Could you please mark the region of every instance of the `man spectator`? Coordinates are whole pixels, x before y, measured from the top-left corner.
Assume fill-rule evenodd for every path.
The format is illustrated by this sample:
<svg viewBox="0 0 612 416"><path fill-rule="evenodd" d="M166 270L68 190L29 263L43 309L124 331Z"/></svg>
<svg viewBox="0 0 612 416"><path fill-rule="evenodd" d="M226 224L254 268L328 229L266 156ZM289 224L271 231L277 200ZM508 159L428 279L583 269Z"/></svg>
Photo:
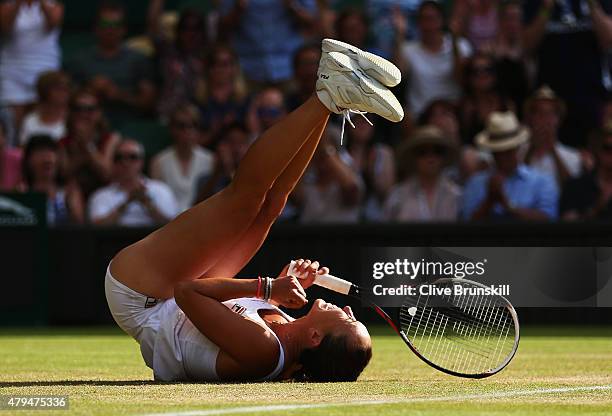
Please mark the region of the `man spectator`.
<svg viewBox="0 0 612 416"><path fill-rule="evenodd" d="M230 37L234 47L240 58L240 64L248 80L257 83L282 83L291 79L291 58L297 49L302 45L303 41L300 29L308 30L316 25L317 9L315 0L294 0L290 1L268 0L222 0L220 7L220 28L225 37Z"/></svg>
<svg viewBox="0 0 612 416"><path fill-rule="evenodd" d="M257 137L286 115L287 111L282 91L276 87L271 86L262 90L251 102L247 116L247 125L251 133L253 139Z"/></svg>
<svg viewBox="0 0 612 416"><path fill-rule="evenodd" d="M493 153L495 165L490 171L475 174L465 185L462 215L465 220L501 219L542 221L555 219L557 215L558 189L552 176L537 171L519 162L519 147L529 141L529 134L526 128L520 125L515 115L510 112L503 113L493 112L488 121L486 129L476 137L476 145Z"/></svg>
<svg viewBox="0 0 612 416"><path fill-rule="evenodd" d="M612 0L534 0L523 3L527 25L523 37L526 49L536 55L538 63L537 85L548 84L568 105L568 113L560 137L565 143L577 145L584 144L582 135L597 124L597 109L600 107L604 92L604 78L602 74L610 71L602 71L602 51L608 51L612 45Z"/></svg>
<svg viewBox="0 0 612 416"><path fill-rule="evenodd" d="M191 207L194 202L198 178L211 172L214 164L214 159L212 152L199 146L200 122L199 110L191 104L184 104L177 107L170 116L170 133L174 144L154 157L151 166L151 177L167 184L173 192L181 212Z"/></svg>
<svg viewBox="0 0 612 416"><path fill-rule="evenodd" d="M559 130L565 111L565 104L548 86L544 86L539 89L526 101L524 112L527 123L531 131L531 138L525 161L529 166L553 176L560 185L571 177L575 177L581 173L581 159L580 154L577 150L559 142Z"/></svg>
<svg viewBox="0 0 612 416"><path fill-rule="evenodd" d="M582 176L568 180L563 188L560 201L560 212L563 219L572 220L612 219L612 123L608 123L596 137L593 152L597 161L595 169L590 172L586 172Z"/></svg>
<svg viewBox="0 0 612 416"><path fill-rule="evenodd" d="M300 47L293 57L293 88L286 98L287 108L291 112L302 104L312 95L315 90L318 66L321 54L319 45L311 44Z"/></svg>
<svg viewBox="0 0 612 416"><path fill-rule="evenodd" d="M145 116L152 113L155 109L156 89L153 80L153 70L151 64L147 58L139 53L129 49L122 44L126 32L125 9L121 3L110 1L105 1L98 7L95 24L96 47L83 51L67 64L67 69L77 83L91 87L103 101L106 114L113 127L117 127L128 120Z"/></svg>
<svg viewBox="0 0 612 416"><path fill-rule="evenodd" d="M162 182L146 178L142 173L144 154L144 150L141 144L132 140L124 140L116 146L114 157L114 181L108 186L100 189L93 194L89 202L89 216L92 223L98 225L148 226L167 222L178 214L177 204L170 188Z"/></svg>

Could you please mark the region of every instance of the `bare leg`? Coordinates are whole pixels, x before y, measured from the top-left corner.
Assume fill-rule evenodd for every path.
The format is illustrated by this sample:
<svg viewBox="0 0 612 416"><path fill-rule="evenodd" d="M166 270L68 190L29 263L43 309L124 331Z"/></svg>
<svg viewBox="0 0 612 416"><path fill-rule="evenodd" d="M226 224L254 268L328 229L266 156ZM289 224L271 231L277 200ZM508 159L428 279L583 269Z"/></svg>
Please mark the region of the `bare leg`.
<svg viewBox="0 0 612 416"><path fill-rule="evenodd" d="M182 280L195 279L203 274L219 261L249 228L258 215L264 203L267 193L303 146L313 131L328 119L329 111L315 96L268 130L253 144L241 162L233 181L227 188L190 209L165 226L133 245L121 251L113 260L112 273L120 281L136 291L152 297L167 298L172 296L174 284Z"/></svg>
<svg viewBox="0 0 612 416"><path fill-rule="evenodd" d="M240 238L238 242L226 252L221 260L206 272L206 277L234 277L252 258L257 252L265 240L274 222L282 212L288 197L299 181L313 156L327 123L323 122L315 129L306 143L277 180L267 195L263 207L249 228Z"/></svg>

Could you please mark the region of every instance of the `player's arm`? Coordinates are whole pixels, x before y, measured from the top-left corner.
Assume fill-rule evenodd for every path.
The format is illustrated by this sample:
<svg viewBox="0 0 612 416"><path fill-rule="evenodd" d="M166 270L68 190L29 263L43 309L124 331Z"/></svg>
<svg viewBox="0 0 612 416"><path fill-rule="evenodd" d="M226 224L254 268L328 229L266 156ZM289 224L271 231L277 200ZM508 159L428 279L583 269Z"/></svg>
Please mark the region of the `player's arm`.
<svg viewBox="0 0 612 416"><path fill-rule="evenodd" d="M225 300L243 297L251 297L256 294L259 279L208 278L182 282L176 285L174 292L177 303L198 330L232 358L238 366L244 369L244 376L256 378L270 373L277 363L279 350L277 341L266 328L233 312L220 302ZM282 277L274 280L272 295L276 302L285 306L301 307L306 303L305 294L294 277ZM248 342L240 342L240 340L248 340Z"/></svg>

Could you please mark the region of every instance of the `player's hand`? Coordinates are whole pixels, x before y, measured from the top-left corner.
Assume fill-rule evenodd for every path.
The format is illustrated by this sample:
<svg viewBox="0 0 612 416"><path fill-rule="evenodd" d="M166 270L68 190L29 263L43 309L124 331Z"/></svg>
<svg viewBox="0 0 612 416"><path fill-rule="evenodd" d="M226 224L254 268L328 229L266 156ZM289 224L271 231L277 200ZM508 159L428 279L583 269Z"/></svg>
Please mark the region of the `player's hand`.
<svg viewBox="0 0 612 416"><path fill-rule="evenodd" d="M303 307L307 302L306 293L297 278L293 276L282 276L272 280L272 295L271 300L277 304L289 308L297 309Z"/></svg>
<svg viewBox="0 0 612 416"><path fill-rule="evenodd" d="M313 285L317 275L328 274L330 270L326 267L320 267L319 261L312 261L308 259L298 259L294 260L295 264L292 273L300 279L300 283L303 288L306 289ZM281 275L287 275L290 264L287 264L281 272Z"/></svg>

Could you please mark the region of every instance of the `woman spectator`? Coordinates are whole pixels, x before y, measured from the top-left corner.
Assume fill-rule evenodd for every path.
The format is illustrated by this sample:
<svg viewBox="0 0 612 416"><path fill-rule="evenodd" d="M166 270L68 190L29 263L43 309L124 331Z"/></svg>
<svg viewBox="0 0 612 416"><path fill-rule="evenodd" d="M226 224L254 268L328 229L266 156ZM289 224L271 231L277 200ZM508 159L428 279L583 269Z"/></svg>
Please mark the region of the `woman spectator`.
<svg viewBox="0 0 612 416"><path fill-rule="evenodd" d="M340 40L355 46L363 50L369 50L366 44L368 36L368 21L364 12L357 9L347 9L338 15L335 25L335 37Z"/></svg>
<svg viewBox="0 0 612 416"><path fill-rule="evenodd" d="M153 159L151 167L151 177L167 184L174 194L180 212L187 210L195 201L196 185L199 177L210 173L213 169L214 157L211 151L201 148L198 144L200 133L200 115L197 108L189 104L184 104L179 106L172 112L170 122L170 133L173 141L173 145L160 153Z"/></svg>
<svg viewBox="0 0 612 416"><path fill-rule="evenodd" d="M471 49L467 41L463 39L458 39L452 34L444 33L444 15L442 7L437 1L425 0L420 5L417 14L417 20L419 39L414 41L405 42L406 26L405 19L398 18L393 20L396 27L396 46L395 59L402 72L407 75L408 94L407 96L408 108L414 117L418 117L421 113L432 100L442 98L453 100L460 99L460 86L459 82L465 58L471 54Z"/></svg>
<svg viewBox="0 0 612 416"><path fill-rule="evenodd" d="M202 100L203 80L205 69L206 35L207 27L205 18L199 11L189 8L183 10L180 14L173 40L165 37L160 23L165 1L161 0L153 0L149 2L148 19L148 29L149 35L156 47L158 67L161 78L161 91L158 102L158 110L162 119L167 120L178 105L185 102L197 103Z"/></svg>
<svg viewBox="0 0 612 416"><path fill-rule="evenodd" d="M70 97L70 82L68 77L63 71L49 71L41 75L38 80L36 86L38 97L38 102L35 109L25 117L21 130L20 137L20 143L23 147L32 135L47 135L57 141L66 136L66 120L68 113L68 108Z"/></svg>
<svg viewBox="0 0 612 416"><path fill-rule="evenodd" d="M84 202L78 186L74 180L68 181L63 187L60 183L59 149L57 142L49 136L40 135L31 137L24 150L23 166L24 192L41 192L47 196L47 221L48 225L79 224L84 223Z"/></svg>
<svg viewBox="0 0 612 416"><path fill-rule="evenodd" d="M461 101L461 112L460 119L462 127L462 134L463 142L467 144L471 144L476 134L483 130L486 122L490 114L496 111L514 111L514 105L510 100L503 96L500 91L499 86L494 58L488 54L481 52L475 55L469 60L465 69L464 90L464 96Z"/></svg>
<svg viewBox="0 0 612 416"><path fill-rule="evenodd" d="M350 157L345 153L338 152L335 143L340 134L336 127L328 127L325 132L322 141L319 145L312 161L312 168L306 175L294 192L294 201L301 210L300 223L357 223L360 218L360 208L364 193L364 184L359 175L350 164Z"/></svg>
<svg viewBox="0 0 612 416"><path fill-rule="evenodd" d="M507 0L500 3L499 8L499 28L497 37L489 51L496 58L499 84L503 93L512 100L519 111L528 94L530 85L530 73L536 72L532 62L527 58L523 42L524 27L523 22L523 15L521 2L517 0Z"/></svg>
<svg viewBox="0 0 612 416"><path fill-rule="evenodd" d="M237 58L231 48L219 44L212 47L207 56L207 64L205 78L204 100L201 107L203 130L207 132L208 137L214 137L226 125L236 121L244 121L247 112L246 87L241 75ZM204 142L208 142L207 137L203 137Z"/></svg>
<svg viewBox="0 0 612 416"><path fill-rule="evenodd" d="M7 145L6 132L5 124L0 120L0 191L12 191L21 183L21 166L22 154L21 149L16 148L12 148Z"/></svg>
<svg viewBox="0 0 612 416"><path fill-rule="evenodd" d="M494 41L498 32L499 23L498 19L497 0L456 0L454 3L453 14L450 20L450 25L457 28L458 33L466 37L477 51L490 48Z"/></svg>
<svg viewBox="0 0 612 416"><path fill-rule="evenodd" d="M64 12L64 8L62 4L53 0L12 0L0 3L0 28L2 35L2 41L0 45L0 105L10 106L14 113L15 125L19 128L28 107L36 101L35 84L38 77L42 72L59 69L61 54L58 41Z"/></svg>
<svg viewBox="0 0 612 416"><path fill-rule="evenodd" d="M424 126L416 130L411 138L401 145L398 151L398 163L400 175L405 179L393 188L385 205L385 215L387 220L398 222L445 221L454 221L458 218L461 190L442 173L445 167L453 161L456 148L456 144L439 129L433 126Z"/></svg>
<svg viewBox="0 0 612 416"><path fill-rule="evenodd" d="M353 166L360 175L365 185L365 192L363 218L369 221L382 221L382 207L392 186L395 182L395 162L393 152L388 145L375 141L375 128L366 122L362 117L354 119L355 128L348 131L347 149L352 159Z"/></svg>
<svg viewBox="0 0 612 416"><path fill-rule="evenodd" d="M65 176L75 178L86 200L92 192L109 181L112 167L114 149L119 140L118 136L110 131L107 123L103 116L100 104L95 94L88 90L82 90L75 93L71 99L67 130L67 136L59 141L60 147L61 165Z"/></svg>

